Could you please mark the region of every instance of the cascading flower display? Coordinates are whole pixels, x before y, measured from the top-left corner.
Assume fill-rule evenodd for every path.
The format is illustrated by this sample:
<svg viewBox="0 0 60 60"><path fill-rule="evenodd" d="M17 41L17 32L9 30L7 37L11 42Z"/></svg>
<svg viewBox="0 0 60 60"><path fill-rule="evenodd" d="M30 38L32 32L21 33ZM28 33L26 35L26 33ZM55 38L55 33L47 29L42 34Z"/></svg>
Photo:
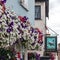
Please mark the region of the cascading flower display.
<svg viewBox="0 0 60 60"><path fill-rule="evenodd" d="M0 5L0 47L4 48L5 47L9 47L7 46L11 45L21 42L21 46L20 45L18 46L22 47L29 49L39 49L43 42L43 33L37 28L32 27L29 21L28 20L28 19L25 15L24 17L20 16L17 17L16 13L5 7L4 3L7 1L5 0L1 2ZM28 44L28 45L27 46L27 44Z"/></svg>
<svg viewBox="0 0 60 60"><path fill-rule="evenodd" d="M38 29L31 26L30 22L28 21L28 18L26 16L23 17L22 16L19 16L17 17L17 16L15 12L5 7L6 0L0 0L0 47L4 48L4 47L8 47L8 46L10 47L9 45L12 45L21 42L21 46L19 46L20 47L22 46L23 47L24 46L26 48L27 47L28 49L39 49L39 46L42 45L43 42L43 35L42 32ZM28 44L28 45L27 44ZM28 46L28 47L27 46Z"/></svg>
<svg viewBox="0 0 60 60"><path fill-rule="evenodd" d="M20 24L17 29L19 30L20 39L19 39L23 46L26 47L28 46L26 45L28 42L29 37L29 33L28 32L30 23L29 22L27 19L28 19L26 16L22 17L23 16L18 16L18 17L20 20Z"/></svg>
<svg viewBox="0 0 60 60"><path fill-rule="evenodd" d="M32 28L31 26L30 33L30 37L31 41L29 42L30 44L31 49L39 49L40 45L41 46L43 42L43 33L37 28Z"/></svg>
<svg viewBox="0 0 60 60"><path fill-rule="evenodd" d="M14 12L7 8L6 9L2 8L4 7L4 4L2 3L2 6L0 3L0 45L1 47L5 47L9 46L10 43L12 45L17 39L18 37L19 39L19 33L18 29L17 29L20 24L19 22L20 22L15 12ZM4 2L5 4L6 0L5 0L3 1L2 2ZM5 10L2 10L3 9Z"/></svg>
<svg viewBox="0 0 60 60"><path fill-rule="evenodd" d="M0 0L0 1L2 4L6 3L6 0Z"/></svg>
<svg viewBox="0 0 60 60"><path fill-rule="evenodd" d="M23 36L23 40L28 40L24 43L26 43L27 41L28 45L28 49L35 49L38 45L38 47L42 45L43 41L43 33L37 28L35 28L31 26L29 21L27 20L28 18L26 16L22 17L23 16L18 16L19 20L20 18L21 25L20 26L21 30L19 30L21 34L22 30L23 32L24 33L20 35ZM27 35L27 39L26 38Z"/></svg>

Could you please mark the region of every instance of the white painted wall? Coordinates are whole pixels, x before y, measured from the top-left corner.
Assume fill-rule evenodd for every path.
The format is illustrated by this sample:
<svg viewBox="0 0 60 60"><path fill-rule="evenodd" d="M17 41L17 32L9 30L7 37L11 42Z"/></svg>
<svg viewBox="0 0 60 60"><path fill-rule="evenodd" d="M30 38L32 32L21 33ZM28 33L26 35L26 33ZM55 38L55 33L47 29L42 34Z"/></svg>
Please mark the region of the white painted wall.
<svg viewBox="0 0 60 60"><path fill-rule="evenodd" d="M35 20L35 27L39 28L43 33L44 35L46 33L45 26L46 22L45 11L45 2L40 2L42 3L39 2L34 5L40 5L41 7L41 20ZM45 44L44 46L45 42L44 39L45 41L44 37L45 39L45 35L43 36L43 40L42 51L41 52L39 51L41 55L42 56L43 56L44 48Z"/></svg>
<svg viewBox="0 0 60 60"><path fill-rule="evenodd" d="M45 2L41 2L43 3L36 3L36 5L41 5L41 20L35 20L35 27L37 27L42 31L43 31L44 34L45 32L45 19L46 21L45 16Z"/></svg>

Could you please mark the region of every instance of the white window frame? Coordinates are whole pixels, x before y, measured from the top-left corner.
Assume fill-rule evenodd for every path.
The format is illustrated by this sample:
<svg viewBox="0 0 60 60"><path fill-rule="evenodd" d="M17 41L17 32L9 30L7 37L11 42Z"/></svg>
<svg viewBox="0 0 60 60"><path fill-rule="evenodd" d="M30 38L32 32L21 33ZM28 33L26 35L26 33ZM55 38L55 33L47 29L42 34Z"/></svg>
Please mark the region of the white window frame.
<svg viewBox="0 0 60 60"><path fill-rule="evenodd" d="M35 10L36 10L36 7L39 7L39 11L37 13L38 14L37 17L35 17L35 20L41 20L41 5L35 5ZM35 11L35 14L36 14L36 11ZM38 15L40 15L38 16ZM40 17L39 17L40 16Z"/></svg>
<svg viewBox="0 0 60 60"><path fill-rule="evenodd" d="M20 0L20 2L21 6L27 10L28 10L28 0Z"/></svg>

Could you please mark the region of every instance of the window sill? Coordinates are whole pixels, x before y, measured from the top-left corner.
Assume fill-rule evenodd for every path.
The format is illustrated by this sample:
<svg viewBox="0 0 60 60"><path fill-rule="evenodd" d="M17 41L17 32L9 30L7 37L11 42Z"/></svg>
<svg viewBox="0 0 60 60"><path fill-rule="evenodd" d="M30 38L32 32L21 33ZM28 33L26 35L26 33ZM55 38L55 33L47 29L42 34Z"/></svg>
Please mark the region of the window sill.
<svg viewBox="0 0 60 60"><path fill-rule="evenodd" d="M28 11L28 8L25 4L21 3L20 5L27 11Z"/></svg>
<svg viewBox="0 0 60 60"><path fill-rule="evenodd" d="M43 20L41 19L34 19L37 20Z"/></svg>

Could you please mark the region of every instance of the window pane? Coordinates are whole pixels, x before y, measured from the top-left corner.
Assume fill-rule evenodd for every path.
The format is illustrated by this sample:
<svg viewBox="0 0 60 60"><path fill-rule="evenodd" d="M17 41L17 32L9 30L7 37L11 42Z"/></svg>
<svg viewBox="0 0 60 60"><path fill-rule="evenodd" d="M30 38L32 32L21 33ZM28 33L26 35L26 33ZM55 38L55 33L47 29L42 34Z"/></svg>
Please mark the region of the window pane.
<svg viewBox="0 0 60 60"><path fill-rule="evenodd" d="M41 6L35 6L35 19L41 19Z"/></svg>

